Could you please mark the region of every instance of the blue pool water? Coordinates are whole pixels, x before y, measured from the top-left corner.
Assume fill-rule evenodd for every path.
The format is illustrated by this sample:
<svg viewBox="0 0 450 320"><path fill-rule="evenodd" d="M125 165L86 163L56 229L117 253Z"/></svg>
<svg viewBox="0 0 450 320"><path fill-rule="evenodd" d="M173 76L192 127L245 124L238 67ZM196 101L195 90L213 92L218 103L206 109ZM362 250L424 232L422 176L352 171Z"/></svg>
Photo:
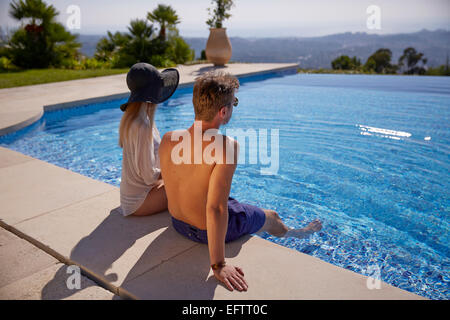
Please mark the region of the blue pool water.
<svg viewBox="0 0 450 320"><path fill-rule="evenodd" d="M450 170L450 78L434 77L379 76L359 75L277 75L273 74L242 79L238 96L240 101L227 128L279 129L279 168L277 176L261 176L259 165L246 164L238 166L230 195L242 201L277 210L289 227L301 227L315 218L323 220L323 230L308 239L279 239L266 235L266 239L365 275L379 276L387 283L432 299L449 299L450 261L449 256ZM41 121L16 133L0 137L0 145L7 147L119 187L121 168L121 150L117 144L121 100L46 113ZM182 88L169 101L159 106L156 117L157 126L162 134L169 130L188 127L193 120L192 88Z"/></svg>

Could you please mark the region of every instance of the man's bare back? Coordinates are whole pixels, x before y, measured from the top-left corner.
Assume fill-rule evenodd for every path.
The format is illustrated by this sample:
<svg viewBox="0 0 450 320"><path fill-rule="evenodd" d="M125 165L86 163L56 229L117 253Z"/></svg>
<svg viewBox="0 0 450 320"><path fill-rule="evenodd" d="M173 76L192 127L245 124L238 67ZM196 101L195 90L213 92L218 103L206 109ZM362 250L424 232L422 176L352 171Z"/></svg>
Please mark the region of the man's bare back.
<svg viewBox="0 0 450 320"><path fill-rule="evenodd" d="M194 163L194 131L191 127L183 132L177 131L177 136L182 135L189 134L191 138L191 158L189 163L175 164L172 158L172 152L175 146L180 143L181 139L173 141L172 136L173 132L168 132L163 136L160 147L160 161L168 202L168 209L172 216L177 219L183 221L200 229L206 230L206 211L207 197L211 174L216 163L209 163L208 159L203 159L199 165ZM238 147L235 141L222 135L218 135L223 139L222 152L225 156L227 146ZM202 141L202 154L211 141Z"/></svg>

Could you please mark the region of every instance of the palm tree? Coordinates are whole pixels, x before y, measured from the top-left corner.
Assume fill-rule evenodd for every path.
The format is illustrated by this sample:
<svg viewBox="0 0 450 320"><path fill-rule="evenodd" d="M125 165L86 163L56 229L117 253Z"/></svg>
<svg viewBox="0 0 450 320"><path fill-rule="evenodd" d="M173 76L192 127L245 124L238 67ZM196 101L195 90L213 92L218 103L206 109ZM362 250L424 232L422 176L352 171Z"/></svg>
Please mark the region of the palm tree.
<svg viewBox="0 0 450 320"><path fill-rule="evenodd" d="M130 26L128 26L128 30L133 37L140 39L150 39L150 38L153 33L153 25L149 25L146 20L135 19L130 21Z"/></svg>
<svg viewBox="0 0 450 320"><path fill-rule="evenodd" d="M113 67L129 67L138 62L149 62L152 56L155 52L155 46L152 37L154 30L153 25L149 24L146 20L135 19L130 21L127 33L116 32L116 33L107 32L107 37L103 37L97 44L95 56L98 59L102 61L110 61L113 65Z"/></svg>
<svg viewBox="0 0 450 320"><path fill-rule="evenodd" d="M107 36L100 39L96 46L96 52L94 56L97 60L104 61L108 61L112 59L114 54L124 47L129 43L131 38L129 34L118 32L113 33L107 30Z"/></svg>
<svg viewBox="0 0 450 320"><path fill-rule="evenodd" d="M130 48L134 53L137 59L141 62L145 61L149 58L148 56L151 50L152 43L150 39L154 31L153 26L148 24L146 20L135 19L130 22L130 26L128 27L128 31L130 32L132 40L129 44Z"/></svg>
<svg viewBox="0 0 450 320"><path fill-rule="evenodd" d="M9 15L19 21L26 19L31 19L31 25L36 27L36 19L41 21L41 26L45 26L54 21L54 20L59 13L57 11L52 5L48 5L41 0L15 0L11 2Z"/></svg>
<svg viewBox="0 0 450 320"><path fill-rule="evenodd" d="M176 25L180 22L179 18L175 11L170 5L168 6L160 4L153 11L148 13L147 19L160 25L159 37L162 41L166 41L166 28Z"/></svg>
<svg viewBox="0 0 450 320"><path fill-rule="evenodd" d="M59 66L64 62L74 59L78 54L78 49L81 45L76 42L76 36L67 31L63 25L55 20L59 12L51 5L47 5L43 0L13 0L10 5L9 15L22 23L22 27L17 30L12 36L9 42L9 50L14 64L20 67L29 68L45 68L49 66Z"/></svg>

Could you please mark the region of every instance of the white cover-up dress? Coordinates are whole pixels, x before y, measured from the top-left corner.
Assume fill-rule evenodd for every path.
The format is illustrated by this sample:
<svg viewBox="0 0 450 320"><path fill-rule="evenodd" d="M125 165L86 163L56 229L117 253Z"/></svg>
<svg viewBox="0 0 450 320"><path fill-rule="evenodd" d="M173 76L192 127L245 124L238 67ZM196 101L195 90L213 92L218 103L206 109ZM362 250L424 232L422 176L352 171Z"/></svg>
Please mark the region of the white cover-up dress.
<svg viewBox="0 0 450 320"><path fill-rule="evenodd" d="M152 131L153 139L151 139L150 125L150 121L147 114L145 104L140 107L139 115L131 124L129 128L129 133L123 144L122 175L121 173L120 194L121 211L124 216L132 214L142 205L148 193L155 185L160 175L160 163L158 151L161 140L159 132L154 123Z"/></svg>

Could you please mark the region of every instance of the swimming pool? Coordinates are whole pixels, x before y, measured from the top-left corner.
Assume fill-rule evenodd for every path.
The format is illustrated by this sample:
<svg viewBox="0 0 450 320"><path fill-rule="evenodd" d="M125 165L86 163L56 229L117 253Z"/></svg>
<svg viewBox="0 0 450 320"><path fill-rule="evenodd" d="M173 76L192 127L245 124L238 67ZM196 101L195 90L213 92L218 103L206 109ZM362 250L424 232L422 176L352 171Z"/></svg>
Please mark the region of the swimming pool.
<svg viewBox="0 0 450 320"><path fill-rule="evenodd" d="M422 77L359 75L314 75L302 74L288 75L270 74L241 79L241 89L237 95L240 101L227 128L279 129L279 173L271 176L260 175L260 165L245 164L238 166L230 194L238 200L277 210L289 227L301 227L316 217L323 221L323 230L306 240L280 239L266 235L266 239L365 275L380 276L385 282L432 299L449 299L449 274L450 152L450 79L442 77ZM119 123L122 113L118 108L123 99L45 113L40 121L20 131L0 137L0 145L119 187L122 153L117 144ZM166 131L189 126L193 120L192 88L182 88L167 102L158 107L156 122L162 135Z"/></svg>

